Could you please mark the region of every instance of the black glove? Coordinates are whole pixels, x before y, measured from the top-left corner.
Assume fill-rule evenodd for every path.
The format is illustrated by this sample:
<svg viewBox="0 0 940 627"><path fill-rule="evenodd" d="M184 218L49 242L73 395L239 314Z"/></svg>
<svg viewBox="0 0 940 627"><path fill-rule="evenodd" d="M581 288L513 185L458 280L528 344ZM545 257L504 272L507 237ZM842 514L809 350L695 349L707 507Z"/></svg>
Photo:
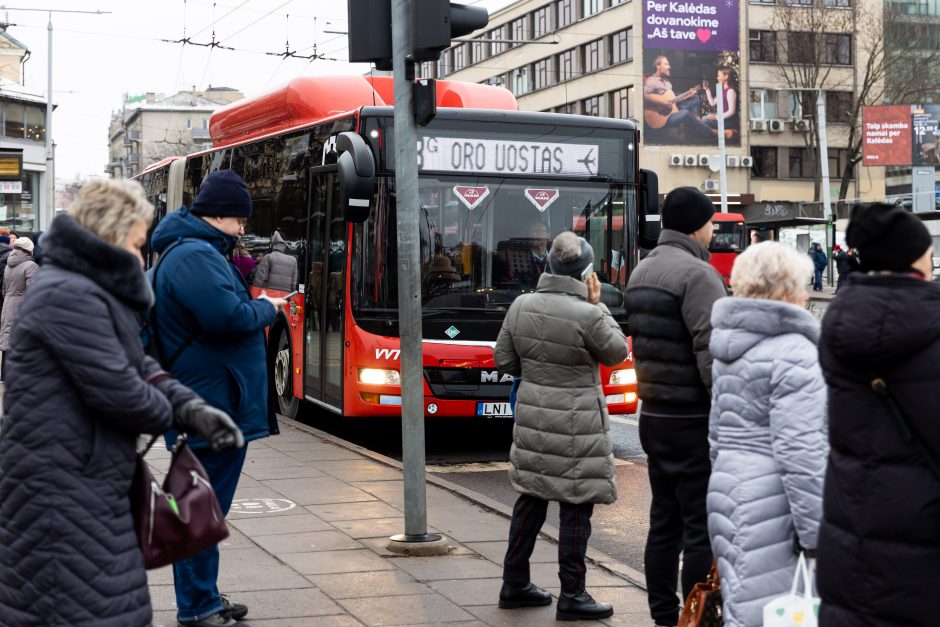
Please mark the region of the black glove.
<svg viewBox="0 0 940 627"><path fill-rule="evenodd" d="M214 451L218 451L233 447L242 448L245 443L243 434L228 414L207 404L203 399L197 398L187 402L177 411L176 424L180 430L203 437Z"/></svg>

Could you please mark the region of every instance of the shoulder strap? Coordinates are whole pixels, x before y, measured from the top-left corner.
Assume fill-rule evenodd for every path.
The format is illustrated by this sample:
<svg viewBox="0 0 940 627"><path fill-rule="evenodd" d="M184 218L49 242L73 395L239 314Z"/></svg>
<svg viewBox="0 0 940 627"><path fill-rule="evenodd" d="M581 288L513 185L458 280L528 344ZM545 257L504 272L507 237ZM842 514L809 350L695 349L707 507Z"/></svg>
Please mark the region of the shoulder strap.
<svg viewBox="0 0 940 627"><path fill-rule="evenodd" d="M913 444L923 457L939 482L940 480L940 465L923 443L912 430L896 401L889 391L886 381L880 377L873 377L870 382L871 389L884 400L897 425L903 440Z"/></svg>
<svg viewBox="0 0 940 627"><path fill-rule="evenodd" d="M202 333L202 329L198 328L190 334L190 336L166 359L162 359L162 348L160 343L156 312L155 313L156 305L154 305L150 319L151 332L154 351L158 361L164 369L169 370L173 364L182 354ZM158 270L163 261L174 248L185 242L199 242L203 241L196 238L181 238L171 243L158 258L152 270L153 274L152 285L155 297L157 292L157 288Z"/></svg>

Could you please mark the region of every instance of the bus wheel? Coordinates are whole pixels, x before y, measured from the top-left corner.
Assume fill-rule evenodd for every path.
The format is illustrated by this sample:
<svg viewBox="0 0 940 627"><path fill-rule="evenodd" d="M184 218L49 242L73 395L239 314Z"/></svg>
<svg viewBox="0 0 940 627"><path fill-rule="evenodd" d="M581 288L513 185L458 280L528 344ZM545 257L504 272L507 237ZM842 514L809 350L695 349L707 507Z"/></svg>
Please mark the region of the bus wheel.
<svg viewBox="0 0 940 627"><path fill-rule="evenodd" d="M282 328L279 334L276 352L274 356L274 382L275 392L277 396L279 413L288 419L295 419L300 408L300 399L293 396L292 381L291 352L287 328Z"/></svg>

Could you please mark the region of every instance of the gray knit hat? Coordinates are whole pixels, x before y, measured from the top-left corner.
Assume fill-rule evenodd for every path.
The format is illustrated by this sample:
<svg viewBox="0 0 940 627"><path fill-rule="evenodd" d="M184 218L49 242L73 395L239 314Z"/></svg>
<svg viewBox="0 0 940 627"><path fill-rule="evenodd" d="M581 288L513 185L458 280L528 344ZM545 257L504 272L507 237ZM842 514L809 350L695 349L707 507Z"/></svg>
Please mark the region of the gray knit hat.
<svg viewBox="0 0 940 627"><path fill-rule="evenodd" d="M576 235L570 231L565 231L554 238L552 246L548 256L548 263L553 275L568 276L580 280L582 274L587 267L593 265L594 255L591 245L583 238Z"/></svg>

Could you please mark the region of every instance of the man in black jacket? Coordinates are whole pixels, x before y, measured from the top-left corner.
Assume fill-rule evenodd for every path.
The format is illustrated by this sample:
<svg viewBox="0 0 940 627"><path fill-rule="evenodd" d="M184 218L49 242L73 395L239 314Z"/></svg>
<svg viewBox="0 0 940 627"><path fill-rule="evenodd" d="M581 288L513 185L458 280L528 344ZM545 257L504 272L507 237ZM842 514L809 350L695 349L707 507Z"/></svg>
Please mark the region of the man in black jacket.
<svg viewBox="0 0 940 627"><path fill-rule="evenodd" d="M709 256L707 249L713 230L714 205L698 188L680 187L667 194L662 211L662 231L657 246L638 266L629 280L626 296L629 330L633 340L639 395L642 403L639 427L641 443L647 455L652 498L649 533L644 556L650 613L657 625L672 626L678 622L679 606L676 594L680 550L683 554L682 590L685 598L695 583L705 579L712 560L705 503L710 472L708 433L712 378L709 348L712 303L727 294L720 274L707 263Z"/></svg>

